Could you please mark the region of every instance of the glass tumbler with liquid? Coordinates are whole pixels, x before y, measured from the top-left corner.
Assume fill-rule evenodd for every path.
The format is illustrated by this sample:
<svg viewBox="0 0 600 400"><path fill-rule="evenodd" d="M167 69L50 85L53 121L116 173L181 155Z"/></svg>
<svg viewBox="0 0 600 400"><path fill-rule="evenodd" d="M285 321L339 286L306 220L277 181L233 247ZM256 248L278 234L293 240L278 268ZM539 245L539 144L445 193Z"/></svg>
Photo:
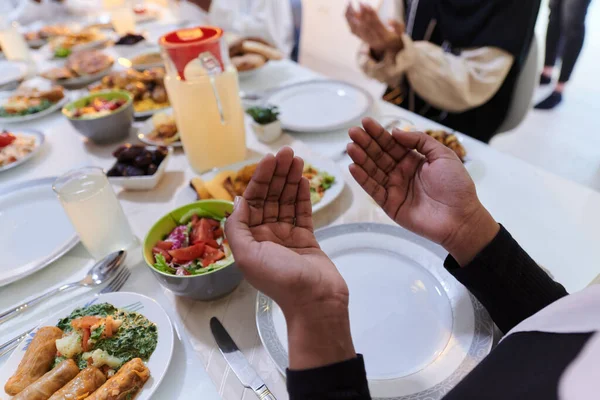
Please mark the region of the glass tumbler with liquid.
<svg viewBox="0 0 600 400"><path fill-rule="evenodd" d="M115 251L128 248L135 243L135 239L123 210L106 176L101 168L93 167L87 167L71 171L57 178L53 185L53 189L57 195L81 241L93 258L98 260Z"/></svg>
<svg viewBox="0 0 600 400"><path fill-rule="evenodd" d="M222 30L215 27L197 27L170 32L159 39L166 68L165 86L172 106L186 156L190 165L197 173L243 161L246 156L246 148L244 112L240 98L237 71L230 61Z"/></svg>

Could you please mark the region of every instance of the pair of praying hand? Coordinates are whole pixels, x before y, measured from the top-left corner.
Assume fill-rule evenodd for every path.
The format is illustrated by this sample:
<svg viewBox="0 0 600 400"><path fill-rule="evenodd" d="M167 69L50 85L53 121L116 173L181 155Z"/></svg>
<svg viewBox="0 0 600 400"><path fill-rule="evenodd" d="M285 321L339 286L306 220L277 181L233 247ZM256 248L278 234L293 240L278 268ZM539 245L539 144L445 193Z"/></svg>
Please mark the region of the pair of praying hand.
<svg viewBox="0 0 600 400"><path fill-rule="evenodd" d="M288 329L290 369L307 369L355 357L348 320L348 288L334 264L320 248L314 234L309 183L302 175L304 161L286 147L279 151L276 156L268 155L261 160L243 196L236 198L234 209L226 224L226 233L238 266L250 284L276 301L285 315ZM471 261L497 234L499 226L479 201L474 184L462 163L452 151L424 133L395 130L388 132L372 118L362 120L363 128L351 128L349 134L352 141L346 150L353 161L349 168L354 179L397 224L442 246L463 266Z"/></svg>

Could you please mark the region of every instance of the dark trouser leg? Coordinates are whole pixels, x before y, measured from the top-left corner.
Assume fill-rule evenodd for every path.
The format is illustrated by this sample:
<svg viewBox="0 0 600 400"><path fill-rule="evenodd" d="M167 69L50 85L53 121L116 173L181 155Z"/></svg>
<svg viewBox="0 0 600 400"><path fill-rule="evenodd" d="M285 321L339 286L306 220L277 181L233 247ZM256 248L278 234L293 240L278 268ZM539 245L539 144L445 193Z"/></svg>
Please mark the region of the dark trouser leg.
<svg viewBox="0 0 600 400"><path fill-rule="evenodd" d="M561 37L561 16L563 4L569 2L564 0L550 0L550 12L546 38L545 61L544 66L554 66L558 55L558 51Z"/></svg>
<svg viewBox="0 0 600 400"><path fill-rule="evenodd" d="M585 32L585 19L588 7L592 0L563 0L562 17L562 31L564 38L564 50L562 56L562 64L559 82L568 82L584 42Z"/></svg>

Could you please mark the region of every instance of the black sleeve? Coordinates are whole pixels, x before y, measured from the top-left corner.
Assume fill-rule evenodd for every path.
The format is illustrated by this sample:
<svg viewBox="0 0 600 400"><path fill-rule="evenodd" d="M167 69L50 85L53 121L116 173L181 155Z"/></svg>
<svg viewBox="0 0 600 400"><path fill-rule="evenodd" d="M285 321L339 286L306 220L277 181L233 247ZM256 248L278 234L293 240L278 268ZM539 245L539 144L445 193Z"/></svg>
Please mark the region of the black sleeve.
<svg viewBox="0 0 600 400"><path fill-rule="evenodd" d="M505 333L522 321L553 302L568 294L564 287L554 281L534 262L505 229L502 225L500 231L490 244L466 266L461 268L452 256L448 256L444 264L447 270L459 281L469 289L486 308L494 321L501 331Z"/></svg>
<svg viewBox="0 0 600 400"><path fill-rule="evenodd" d="M286 374L287 380L287 386L290 400L366 400L371 399L369 391L364 363L362 356L360 354L355 358L327 366L306 370L300 370L296 371L288 369Z"/></svg>

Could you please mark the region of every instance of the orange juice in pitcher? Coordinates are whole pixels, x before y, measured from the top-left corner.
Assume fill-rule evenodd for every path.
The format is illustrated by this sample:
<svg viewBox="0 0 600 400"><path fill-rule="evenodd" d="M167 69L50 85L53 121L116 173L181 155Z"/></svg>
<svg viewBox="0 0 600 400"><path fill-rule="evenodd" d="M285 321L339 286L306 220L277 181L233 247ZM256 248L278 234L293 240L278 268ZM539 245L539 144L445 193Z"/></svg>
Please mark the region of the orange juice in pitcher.
<svg viewBox="0 0 600 400"><path fill-rule="evenodd" d="M165 86L174 110L175 118L188 161L194 170L199 173L218 167L239 162L245 159L246 153L244 113L239 94L237 71L230 62L227 49L222 37L222 32L219 28L209 27L199 27L180 30L164 35L160 40L167 71Z"/></svg>

